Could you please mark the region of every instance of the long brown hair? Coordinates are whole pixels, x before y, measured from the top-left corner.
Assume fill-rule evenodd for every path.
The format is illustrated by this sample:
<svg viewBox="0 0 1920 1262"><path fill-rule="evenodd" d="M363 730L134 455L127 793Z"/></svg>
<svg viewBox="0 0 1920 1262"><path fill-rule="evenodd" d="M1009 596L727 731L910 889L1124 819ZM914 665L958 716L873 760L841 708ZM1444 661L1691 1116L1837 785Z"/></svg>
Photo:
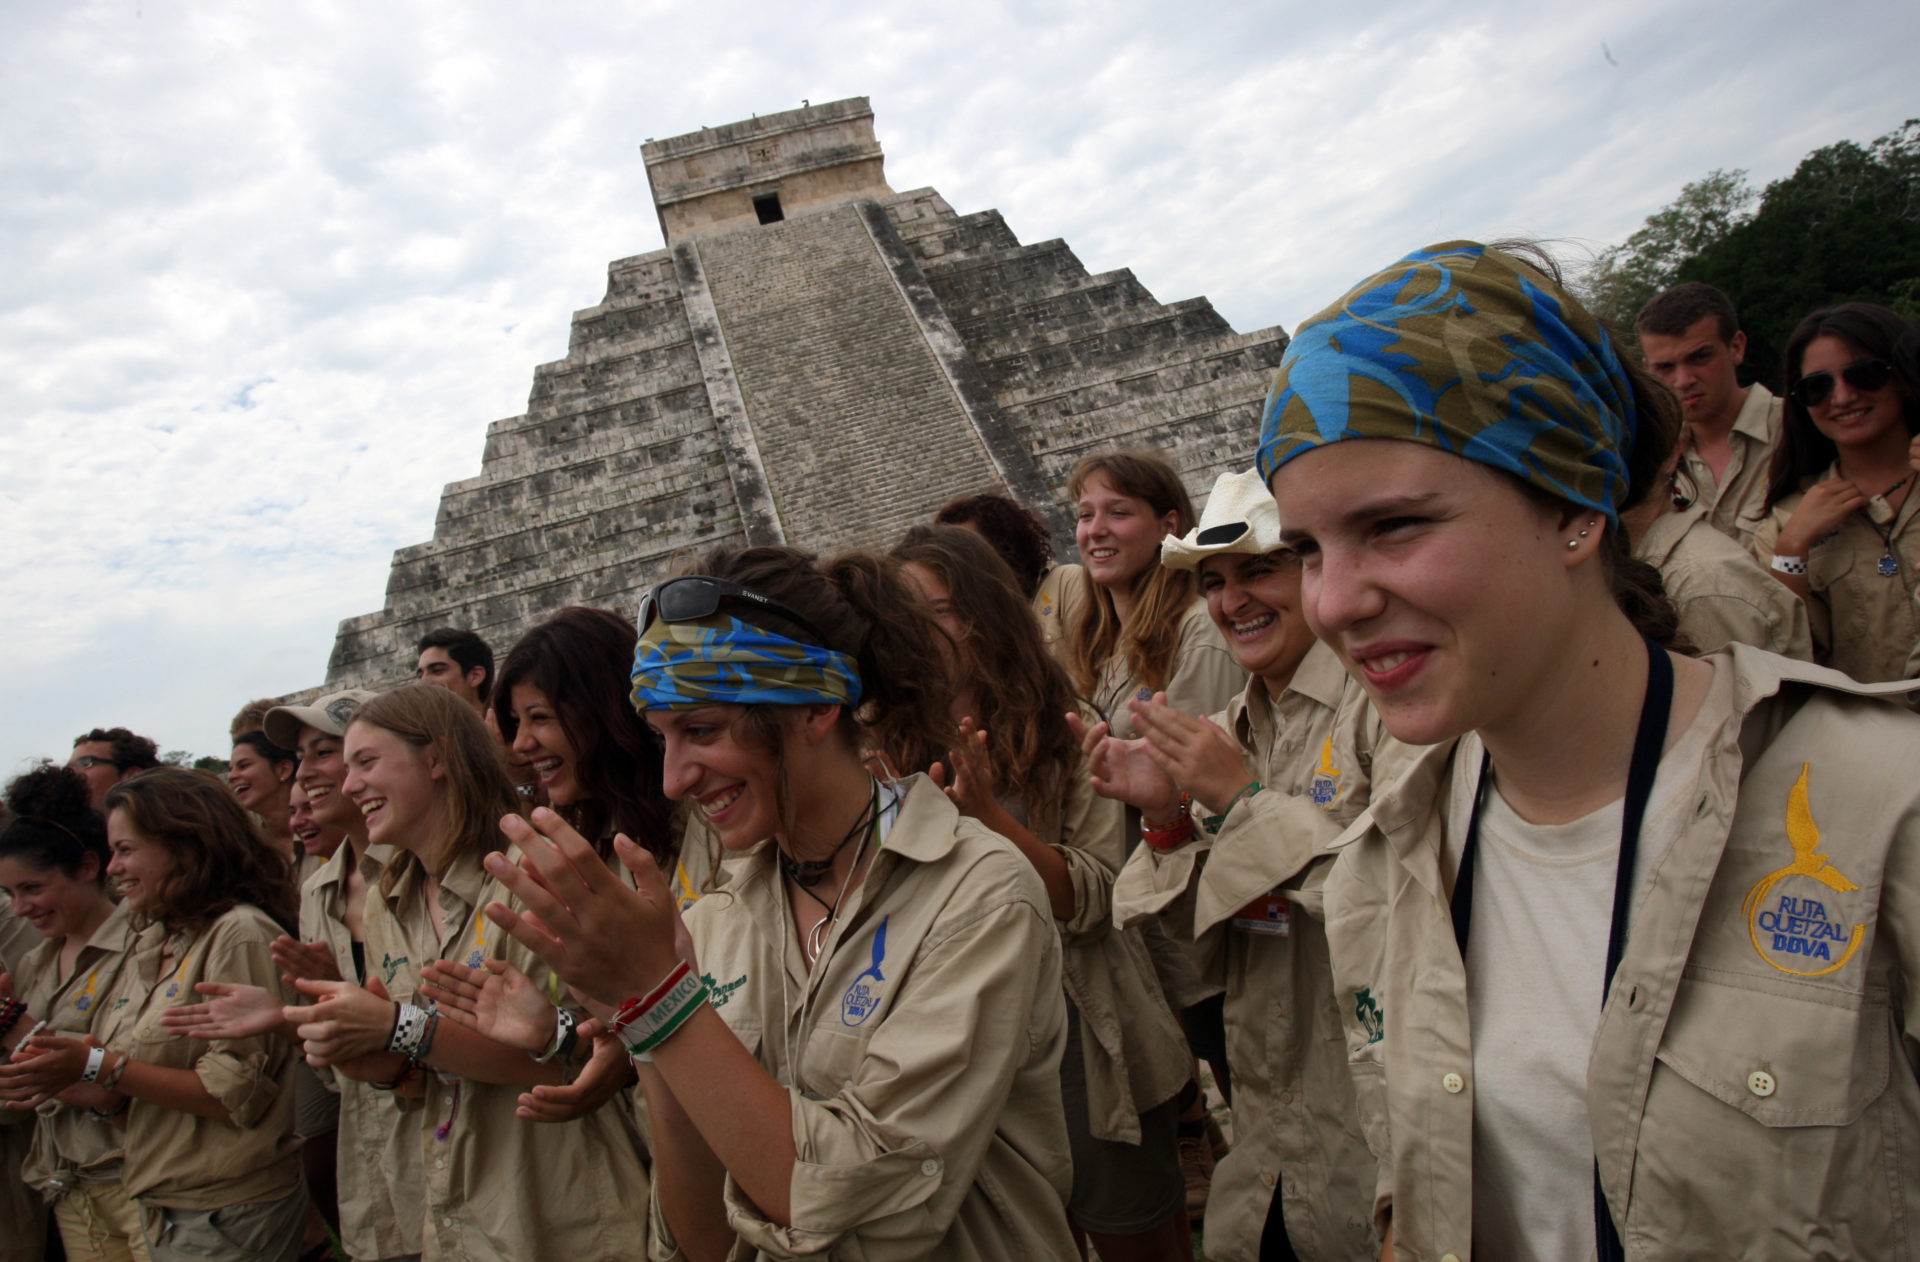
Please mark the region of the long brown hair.
<svg viewBox="0 0 1920 1262"><path fill-rule="evenodd" d="M498 826L504 816L521 813L521 803L496 742L472 707L446 689L416 682L369 700L355 712L348 726L367 724L388 731L418 751L433 747L444 764L442 828L431 849L425 869L438 878L459 858L505 850L506 841ZM412 852L397 849L381 877L382 893L390 893L404 874L423 862Z"/></svg>
<svg viewBox="0 0 1920 1262"><path fill-rule="evenodd" d="M105 811L122 810L138 836L163 848L173 860L173 871L161 882L150 906L135 918L140 925L158 922L175 931L200 932L238 905L255 905L289 933L297 933L298 901L291 861L268 845L228 787L210 772L163 765L116 784L105 797Z"/></svg>
<svg viewBox="0 0 1920 1262"><path fill-rule="evenodd" d="M954 612L964 627L955 667L983 684L975 690L978 712L971 717L987 732L988 747L998 782L993 786L997 794L1018 796L1033 819L1063 796L1064 779L1076 766L1080 748L1064 716L1076 706L1072 682L1045 645L1028 599L1019 591L1017 577L995 550L975 532L959 526L913 526L890 554L899 562L924 566L947 588Z"/></svg>
<svg viewBox="0 0 1920 1262"><path fill-rule="evenodd" d="M1107 590L1096 583L1086 611L1069 633L1070 661L1074 683L1083 696L1092 697L1106 664L1117 655L1123 656L1131 678L1155 693L1165 688L1175 670L1182 619L1199 593L1194 573L1163 566L1156 561L1136 582L1132 617L1124 629ZM1090 480L1098 475L1114 492L1145 502L1156 519L1175 513L1174 534L1184 534L1194 527L1195 515L1190 496L1177 471L1162 454L1145 448L1089 455L1075 465L1068 482L1069 497L1077 501Z"/></svg>
<svg viewBox="0 0 1920 1262"><path fill-rule="evenodd" d="M583 799L558 811L611 862L613 835L619 831L647 849L664 868L670 866L676 850L671 807L662 790L662 751L627 700L638 632L627 618L605 609L571 605L531 629L512 647L499 671L495 695L496 718L502 735L511 744L520 722L511 707L512 689L523 682L541 691L553 707L572 747Z"/></svg>
<svg viewBox="0 0 1920 1262"><path fill-rule="evenodd" d="M1807 409L1795 398L1793 389L1802 377L1805 352L1815 339L1831 336L1844 341L1866 357L1884 361L1894 369L1890 385L1898 393L1908 435L1920 433L1920 331L1891 309L1868 303L1854 302L1812 312L1792 332L1785 349L1785 394L1781 437L1772 457L1766 500L1767 509L1799 490L1838 459L1838 446L1816 428Z"/></svg>

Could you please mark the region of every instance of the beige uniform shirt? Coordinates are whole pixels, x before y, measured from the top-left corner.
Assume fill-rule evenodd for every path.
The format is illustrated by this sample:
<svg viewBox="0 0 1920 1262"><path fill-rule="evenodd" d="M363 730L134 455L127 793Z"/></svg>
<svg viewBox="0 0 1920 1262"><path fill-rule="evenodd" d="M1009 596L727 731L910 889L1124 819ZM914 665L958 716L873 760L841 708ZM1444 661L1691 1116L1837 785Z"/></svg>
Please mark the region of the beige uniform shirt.
<svg viewBox="0 0 1920 1262"><path fill-rule="evenodd" d="M325 1071L321 1078L342 1097L336 1143L340 1240L353 1258L367 1259L401 1257L421 1252L424 1186L417 1119L401 1110L395 1095L348 1076ZM349 864L353 862L353 846L345 843L305 882L301 897L300 940L329 946L341 978L357 980L351 939L346 923ZM358 866L367 890L366 906L378 901L378 882L390 848L370 847Z"/></svg>
<svg viewBox="0 0 1920 1262"><path fill-rule="evenodd" d="M1165 855L1143 845L1133 853L1115 889L1116 916L1124 923L1157 915L1173 934L1194 940L1205 977L1224 986L1228 1055L1233 1075L1234 1148L1216 1167L1205 1222L1207 1255L1222 1262L1255 1262L1273 1191L1279 1187L1290 1240L1303 1257L1339 1260L1378 1257L1371 1211L1378 1169L1360 1131L1354 1084L1348 1073L1322 918L1321 888L1333 856L1328 846L1366 806L1382 771L1406 752L1386 735L1365 697L1329 648L1315 644L1278 700L1257 677L1216 721L1238 739L1264 788L1230 808L1216 832L1202 828L1195 841Z"/></svg>
<svg viewBox="0 0 1920 1262"><path fill-rule="evenodd" d="M1914 523L1920 512L1920 495L1909 493L1895 519L1885 527L1876 527L1862 511L1849 515L1834 532L1812 545L1807 556L1810 618L1816 659L1865 683L1908 678L1907 662L1920 643L1920 604L1916 604L1916 588L1920 588L1920 530ZM1763 566L1771 560L1775 542L1804 497L1798 491L1779 502L1754 533L1753 552ZM1837 469L1830 467L1818 481L1837 476Z"/></svg>
<svg viewBox="0 0 1920 1262"><path fill-rule="evenodd" d="M1687 473L1700 491L1697 505L1705 509L1708 523L1744 548L1749 546L1764 511L1770 463L1781 429L1782 401L1757 382L1749 387L1729 436L1732 453L1722 479L1716 479L1709 464L1691 449L1683 456Z"/></svg>
<svg viewBox="0 0 1920 1262"><path fill-rule="evenodd" d="M1072 1173L1058 1071L1066 1034L1059 938L1039 876L1011 843L964 817L925 776L900 781L906 796L862 884L852 892L811 971L804 962L774 851L769 845L727 865L728 883L685 913L717 1012L770 1074L789 1086L797 1157L791 1189L792 1226L775 1225L729 1179L725 1200L739 1260L823 1257L883 1262L930 1258L956 1262L1075 1258L1064 1210ZM655 1258L679 1256L656 1211Z"/></svg>
<svg viewBox="0 0 1920 1262"><path fill-rule="evenodd" d="M521 1087L442 1078L427 1072L424 1100L409 1100L413 1122L410 1138L422 1155L423 1258L478 1262L609 1262L645 1256L649 1183L625 1110L605 1107L565 1123L529 1123L515 1116ZM421 868L413 866L388 896L373 890L366 903L365 928L369 973L378 972L392 999L413 1002L423 965L438 958L477 967L487 958L505 959L558 1001L566 993L546 965L480 913L488 901L513 902L472 856L456 861L439 882L439 900L447 921L434 924Z"/></svg>
<svg viewBox="0 0 1920 1262"><path fill-rule="evenodd" d="M1703 503L1664 515L1654 521L1636 547L1636 555L1660 570L1667 593L1679 613L1680 630L1698 653L1710 653L1736 641L1808 662L1813 660L1810 626L1804 603L1727 536L1712 526Z"/></svg>
<svg viewBox="0 0 1920 1262"><path fill-rule="evenodd" d="M26 957L41 941L41 936L26 919L14 913L10 895L0 892L0 967L19 980ZM22 988L16 985L16 995L24 997Z"/></svg>
<svg viewBox="0 0 1920 1262"><path fill-rule="evenodd" d="M161 1016L172 1008L201 1001L194 987L203 980L265 987L293 1001L270 954L270 943L284 931L260 909L242 903L198 933L171 933L159 923L142 930L121 973L120 984L94 1031L109 1047L147 1065L194 1071L207 1091L228 1110L228 1117L214 1120L133 1098L125 1114L123 1182L128 1194L147 1208L207 1211L238 1204L280 1200L294 1191L302 1176L299 1140L293 1129L295 1049L278 1032L237 1040L204 1040L185 1037L161 1026Z"/></svg>
<svg viewBox="0 0 1920 1262"><path fill-rule="evenodd" d="M1066 992L1080 1015L1090 1129L1097 1138L1132 1144L1140 1143L1139 1115L1173 1097L1190 1080L1191 1060L1185 1037L1160 988L1147 947L1138 927L1123 929L1113 922L1113 886L1126 858L1123 806L1093 792L1083 758L1068 773L1065 798L1050 811L1027 821L1030 831L1065 857L1074 892L1072 917L1056 922L1062 936L1062 967Z"/></svg>
<svg viewBox="0 0 1920 1262"><path fill-rule="evenodd" d="M1043 641L1048 649L1063 666L1069 666L1071 631L1086 610L1090 594L1090 581L1083 567L1070 563L1051 565L1044 575L1032 601L1032 606L1040 624Z"/></svg>
<svg viewBox="0 0 1920 1262"><path fill-rule="evenodd" d="M1629 1258L1920 1258L1920 1187L1913 1162L1920 1140L1920 787L1912 773L1920 719L1834 672L1737 646L1708 660L1733 676L1724 714L1703 716L1712 727L1689 822L1655 860L1631 911L1630 936L1592 1046L1586 1102L1602 1181ZM1469 1258L1472 1216L1473 1055L1462 961L1454 940L1442 854L1447 822L1473 785L1483 747L1471 736L1431 750L1344 835L1326 895L1336 985L1353 1072L1384 1089L1361 1094L1369 1139L1383 1155L1377 1212L1391 1215L1398 1259Z"/></svg>
<svg viewBox="0 0 1920 1262"><path fill-rule="evenodd" d="M123 903L102 923L78 954L72 971L63 983L56 976L60 942L45 941L29 955L22 968L30 983L23 997L29 1005L28 1023L47 1020L50 1032L78 1039L93 1031L109 997L116 993L123 967L131 957L135 938L128 908ZM78 1182L112 1182L121 1179L122 1135L111 1123L87 1110L51 1101L41 1107L32 1147L23 1172L27 1184L44 1194L55 1177L68 1187Z"/></svg>
<svg viewBox="0 0 1920 1262"><path fill-rule="evenodd" d="M1210 617L1204 599L1196 599L1183 614L1173 673L1165 688L1170 706L1184 713L1203 716L1218 713L1245 687L1248 677ZM1131 700L1149 700L1154 693L1130 675L1124 656L1116 655L1101 672L1091 701L1095 709L1109 722L1111 734L1121 739L1133 739L1136 735L1128 705Z"/></svg>

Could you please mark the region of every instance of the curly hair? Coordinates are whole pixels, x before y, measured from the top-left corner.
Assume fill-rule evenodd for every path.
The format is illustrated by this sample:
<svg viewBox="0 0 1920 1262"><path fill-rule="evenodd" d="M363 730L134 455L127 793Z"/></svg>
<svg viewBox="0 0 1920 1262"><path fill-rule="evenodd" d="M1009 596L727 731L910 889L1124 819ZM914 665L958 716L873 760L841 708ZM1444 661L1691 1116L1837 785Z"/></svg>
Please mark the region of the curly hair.
<svg viewBox="0 0 1920 1262"><path fill-rule="evenodd" d="M76 738L73 743L76 748L82 743L107 743L112 746L111 761L121 772L159 767L158 746L151 739L138 735L123 727L105 729L96 728Z"/></svg>
<svg viewBox="0 0 1920 1262"><path fill-rule="evenodd" d="M144 840L162 847L173 860L173 870L161 883L151 905L135 918L138 924L163 923L171 930L201 931L239 904L255 905L290 933L297 933L298 899L292 863L268 845L225 783L209 772L167 765L116 784L105 797L106 811L123 811L128 824Z"/></svg>
<svg viewBox="0 0 1920 1262"><path fill-rule="evenodd" d="M69 878L78 879L85 857L90 855L97 861L94 883L104 884L110 855L103 816L92 808L90 790L84 776L68 767L43 762L9 782L5 792L6 823L0 830L0 858L14 858L36 870L56 870Z"/></svg>
<svg viewBox="0 0 1920 1262"><path fill-rule="evenodd" d="M1005 495L989 492L956 499L941 507L935 515L936 524L969 527L979 534L1008 566L1024 596L1031 602L1055 556L1048 527L1037 513Z"/></svg>

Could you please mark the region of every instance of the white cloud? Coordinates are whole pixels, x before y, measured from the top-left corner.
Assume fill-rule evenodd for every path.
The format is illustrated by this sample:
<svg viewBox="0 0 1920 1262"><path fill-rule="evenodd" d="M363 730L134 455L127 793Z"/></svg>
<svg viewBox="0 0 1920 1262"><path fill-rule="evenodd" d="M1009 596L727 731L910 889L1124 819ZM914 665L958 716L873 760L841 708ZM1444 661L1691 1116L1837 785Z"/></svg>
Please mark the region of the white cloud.
<svg viewBox="0 0 1920 1262"><path fill-rule="evenodd" d="M1239 329L1298 322L1372 267L1428 239L1519 232L1608 243L1711 167L1745 166L1770 179L1820 143L1883 133L1912 109L1903 5L1832 5L1811 37L1804 8L1617 1L1598 8L1403 3L1381 11L1306 4L986 4L939 12L900 6L371 4L259 6L118 1L0 7L0 266L0 588L11 596L0 773L99 722L144 727L165 746L220 752L228 715L246 698L319 682L337 619L379 607L390 551L429 537L440 485L476 473L485 423L523 409L534 365L564 355L570 312L600 300L607 261L659 247L640 141L841 95L871 95L895 188L934 185L963 213L997 207L1024 241L1064 236L1093 272L1129 266L1165 301L1207 294Z"/></svg>

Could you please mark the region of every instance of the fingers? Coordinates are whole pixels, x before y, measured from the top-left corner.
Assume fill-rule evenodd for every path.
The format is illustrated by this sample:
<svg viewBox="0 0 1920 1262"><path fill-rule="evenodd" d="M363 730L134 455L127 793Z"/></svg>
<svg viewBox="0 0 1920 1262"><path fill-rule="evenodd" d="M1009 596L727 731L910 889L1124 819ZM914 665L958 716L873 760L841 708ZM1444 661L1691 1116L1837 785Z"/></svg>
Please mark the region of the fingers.
<svg viewBox="0 0 1920 1262"><path fill-rule="evenodd" d="M552 926L562 938L578 931L579 923L571 908L549 883L550 877L568 889L576 906L585 900L586 891L563 857L552 851L550 846L539 862L524 850L521 864L517 865L502 854L489 854L484 861L489 873L499 880L528 912L538 917L543 925ZM495 919L512 933L512 926ZM594 863L605 870L596 857Z"/></svg>
<svg viewBox="0 0 1920 1262"><path fill-rule="evenodd" d="M563 943L532 918L518 914L505 904L496 902L487 905L484 912L491 921L514 937L551 967L559 971L566 961L566 952Z"/></svg>
<svg viewBox="0 0 1920 1262"><path fill-rule="evenodd" d="M930 765L928 772L929 779L938 787L951 793L949 775L944 764L936 761Z"/></svg>
<svg viewBox="0 0 1920 1262"><path fill-rule="evenodd" d="M547 808L535 808L531 822L516 815L504 817L500 829L521 851L521 866L536 874L541 883L565 901L573 902L579 891L595 892L614 879L592 846L558 814Z"/></svg>
<svg viewBox="0 0 1920 1262"><path fill-rule="evenodd" d="M635 878L636 889L651 901L672 900L665 877L653 855L622 832L615 837L615 854Z"/></svg>

